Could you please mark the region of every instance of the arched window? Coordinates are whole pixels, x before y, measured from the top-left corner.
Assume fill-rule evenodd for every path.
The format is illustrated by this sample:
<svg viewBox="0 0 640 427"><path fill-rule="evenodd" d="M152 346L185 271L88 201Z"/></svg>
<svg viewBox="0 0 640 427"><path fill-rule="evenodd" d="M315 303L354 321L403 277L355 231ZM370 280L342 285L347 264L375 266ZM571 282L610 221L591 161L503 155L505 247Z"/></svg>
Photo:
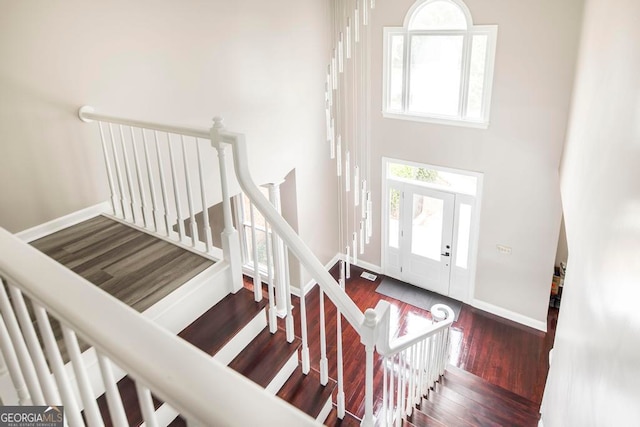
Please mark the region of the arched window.
<svg viewBox="0 0 640 427"><path fill-rule="evenodd" d="M383 113L386 117L488 128L497 26L474 26L469 10L461 0L418 0L408 12L403 27L385 28L384 49L384 80Z"/></svg>

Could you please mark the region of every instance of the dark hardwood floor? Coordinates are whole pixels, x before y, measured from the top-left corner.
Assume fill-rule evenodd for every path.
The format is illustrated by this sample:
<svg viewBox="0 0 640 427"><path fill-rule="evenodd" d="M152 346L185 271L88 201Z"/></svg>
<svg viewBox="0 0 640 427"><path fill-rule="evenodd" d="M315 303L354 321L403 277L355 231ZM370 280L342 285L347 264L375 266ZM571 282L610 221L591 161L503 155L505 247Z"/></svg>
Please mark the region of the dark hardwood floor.
<svg viewBox="0 0 640 427"><path fill-rule="evenodd" d="M548 368L548 353L554 340L558 309L551 309L548 318L548 332L544 333L498 317L464 304L459 319L453 325L449 364L469 372L489 382L512 392L539 405L541 401ZM374 307L381 298L394 304L392 315L400 320L399 335L416 330L431 318L429 312L374 292L382 277L373 282L360 278L361 269L352 266L352 277L346 282L346 291L362 311ZM361 418L364 411L364 349L354 329L343 319L343 346L346 410ZM306 300L309 331L309 343L312 367L319 369L319 289L315 286L307 295ZM327 342L330 377L337 378L336 358L336 309L325 295ZM381 357L376 359L374 386L377 393L375 407L379 408L382 400L381 387L382 380ZM296 316L296 335L300 337L299 320ZM252 280L246 278L245 287L252 289ZM300 303L294 297L295 317ZM337 269L333 268L332 274L337 275Z"/></svg>

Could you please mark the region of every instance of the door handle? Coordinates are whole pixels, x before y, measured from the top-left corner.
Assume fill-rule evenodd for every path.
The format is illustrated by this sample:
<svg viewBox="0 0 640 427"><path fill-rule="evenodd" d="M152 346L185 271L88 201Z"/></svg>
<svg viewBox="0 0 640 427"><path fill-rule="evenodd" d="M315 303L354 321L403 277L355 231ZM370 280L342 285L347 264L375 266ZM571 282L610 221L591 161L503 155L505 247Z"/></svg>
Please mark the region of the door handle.
<svg viewBox="0 0 640 427"><path fill-rule="evenodd" d="M448 256L446 257L450 256L450 252L444 252L446 253L442 253L441 256Z"/></svg>

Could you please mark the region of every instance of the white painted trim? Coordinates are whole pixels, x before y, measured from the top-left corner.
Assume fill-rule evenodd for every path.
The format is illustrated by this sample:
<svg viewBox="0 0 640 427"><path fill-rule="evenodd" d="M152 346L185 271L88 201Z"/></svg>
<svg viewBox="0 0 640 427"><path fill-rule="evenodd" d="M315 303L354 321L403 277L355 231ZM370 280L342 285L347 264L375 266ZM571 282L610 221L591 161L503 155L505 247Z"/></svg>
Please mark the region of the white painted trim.
<svg viewBox="0 0 640 427"><path fill-rule="evenodd" d="M382 272L382 267L375 265L365 261L359 259L357 263L355 265L378 275L384 274Z"/></svg>
<svg viewBox="0 0 640 427"><path fill-rule="evenodd" d="M142 314L176 335L230 293L232 286L228 262L220 261L197 275L152 306Z"/></svg>
<svg viewBox="0 0 640 427"><path fill-rule="evenodd" d="M265 389L272 394L276 394L282 387L297 368L299 363L298 360L298 350L296 350L287 361L276 375L267 386Z"/></svg>
<svg viewBox="0 0 640 427"><path fill-rule="evenodd" d="M213 356L213 359L225 365L227 365L247 347L251 342L267 325L266 309L263 309L248 323L228 342Z"/></svg>
<svg viewBox="0 0 640 427"><path fill-rule="evenodd" d="M324 423L328 417L332 409L332 400L331 396L330 396L322 409L316 418L316 422L317 421L321 423Z"/></svg>
<svg viewBox="0 0 640 427"><path fill-rule="evenodd" d="M529 317L483 301L474 298L470 303L472 306L479 309L498 316L546 333L547 331L547 326L546 322L539 321Z"/></svg>
<svg viewBox="0 0 640 427"><path fill-rule="evenodd" d="M22 240L28 243L74 225L102 214L111 212L112 208L109 201L105 201L100 203L52 220L17 233L16 236Z"/></svg>

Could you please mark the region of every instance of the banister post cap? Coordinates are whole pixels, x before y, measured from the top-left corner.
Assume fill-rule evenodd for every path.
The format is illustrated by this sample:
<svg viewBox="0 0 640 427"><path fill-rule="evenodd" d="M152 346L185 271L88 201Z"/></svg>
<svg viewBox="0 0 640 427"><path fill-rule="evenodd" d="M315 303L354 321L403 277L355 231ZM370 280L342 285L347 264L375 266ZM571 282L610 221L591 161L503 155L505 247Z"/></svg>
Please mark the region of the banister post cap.
<svg viewBox="0 0 640 427"><path fill-rule="evenodd" d="M373 327L376 325L377 321L377 314L375 310L371 308L370 308L366 310L364 314L365 318L364 323L366 326Z"/></svg>
<svg viewBox="0 0 640 427"><path fill-rule="evenodd" d="M218 116L217 116L213 118L213 128L216 129L220 129L224 128L223 119L222 117Z"/></svg>

